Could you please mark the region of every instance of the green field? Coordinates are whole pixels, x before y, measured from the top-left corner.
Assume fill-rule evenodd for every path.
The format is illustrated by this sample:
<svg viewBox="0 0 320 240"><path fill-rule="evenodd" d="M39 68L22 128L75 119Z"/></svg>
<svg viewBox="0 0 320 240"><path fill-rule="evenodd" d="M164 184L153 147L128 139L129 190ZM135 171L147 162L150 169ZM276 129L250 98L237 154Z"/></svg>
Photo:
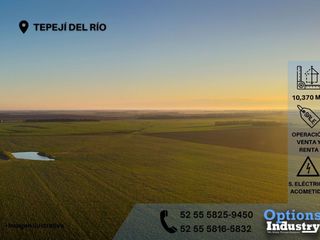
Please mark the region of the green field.
<svg viewBox="0 0 320 240"><path fill-rule="evenodd" d="M0 239L37 239L93 239L111 239L124 220L135 203L278 203L287 201L287 169L286 146L283 126L258 126L248 123L215 125L216 118L191 118L189 119L153 119L109 120L92 122L11 122L0 124L0 149L11 152L24 151L40 151L54 155L58 159L53 162L46 162L19 160L0 160L0 214L1 218ZM17 229L5 227L10 223L64 223L64 229ZM280 151L267 151L271 148L270 141L259 141L267 134L273 144L278 142ZM224 135L219 135L222 144L217 143L215 131L229 131ZM255 117L257 121L274 121L278 117L272 116L266 119ZM246 133L254 131L259 128L258 133L246 138ZM247 147L234 144L238 141L246 142Z"/></svg>

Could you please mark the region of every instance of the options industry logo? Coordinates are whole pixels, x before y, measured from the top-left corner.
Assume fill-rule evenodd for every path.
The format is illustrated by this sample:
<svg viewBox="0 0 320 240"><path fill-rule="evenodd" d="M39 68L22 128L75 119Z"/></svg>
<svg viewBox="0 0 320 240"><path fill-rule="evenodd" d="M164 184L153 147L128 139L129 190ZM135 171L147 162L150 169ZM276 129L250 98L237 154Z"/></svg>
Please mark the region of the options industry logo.
<svg viewBox="0 0 320 240"><path fill-rule="evenodd" d="M320 227L320 212L297 212L294 210L288 210L285 212L278 212L272 209L269 209L264 211L264 218L266 221L266 229L267 233L272 233L276 234L283 233L293 233L312 234L317 233Z"/></svg>

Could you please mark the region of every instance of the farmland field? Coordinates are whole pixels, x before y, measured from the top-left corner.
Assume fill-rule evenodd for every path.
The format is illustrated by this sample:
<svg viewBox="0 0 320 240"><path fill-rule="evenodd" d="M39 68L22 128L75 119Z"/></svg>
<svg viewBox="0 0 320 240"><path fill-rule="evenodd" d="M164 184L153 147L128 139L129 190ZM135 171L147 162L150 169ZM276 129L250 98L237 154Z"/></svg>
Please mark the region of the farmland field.
<svg viewBox="0 0 320 240"><path fill-rule="evenodd" d="M286 154L287 152L287 127L273 127L270 126L266 127L248 127L232 129L224 129L220 130L181 132L173 132L155 133L149 135L167 138L206 144L247 149L259 151L264 152L270 152Z"/></svg>
<svg viewBox="0 0 320 240"><path fill-rule="evenodd" d="M9 120L0 124L0 149L10 152L39 151L49 153L56 157L56 161L46 162L19 160L0 160L0 225L0 239L111 239L126 217L135 203L278 203L287 201L287 171L285 119L275 114L265 115L254 114L249 121L247 116L215 118L217 117L155 118L143 118L103 119L99 121L41 121ZM65 228L55 229L31 228L27 229L7 228L6 224L25 224L61 223ZM251 120L260 122L278 122L270 125L257 124Z"/></svg>

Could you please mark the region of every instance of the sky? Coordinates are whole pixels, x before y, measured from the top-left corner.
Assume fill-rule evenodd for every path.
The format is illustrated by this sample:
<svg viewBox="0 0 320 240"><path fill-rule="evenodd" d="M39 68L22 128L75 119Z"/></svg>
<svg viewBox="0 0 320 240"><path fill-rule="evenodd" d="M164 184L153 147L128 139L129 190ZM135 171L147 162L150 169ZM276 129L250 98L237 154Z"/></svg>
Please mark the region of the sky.
<svg viewBox="0 0 320 240"><path fill-rule="evenodd" d="M0 8L0 110L103 109L176 109L223 110L266 110L287 108L287 75L288 61L299 60L319 60L320 18L320 2L315 0L298 1L294 0L244 0L240 1L222 0L113 0L79 1L1 0ZM32 29L22 35L17 24L24 19L31 23L88 23L102 22L107 24L108 28L106 32L37 32Z"/></svg>

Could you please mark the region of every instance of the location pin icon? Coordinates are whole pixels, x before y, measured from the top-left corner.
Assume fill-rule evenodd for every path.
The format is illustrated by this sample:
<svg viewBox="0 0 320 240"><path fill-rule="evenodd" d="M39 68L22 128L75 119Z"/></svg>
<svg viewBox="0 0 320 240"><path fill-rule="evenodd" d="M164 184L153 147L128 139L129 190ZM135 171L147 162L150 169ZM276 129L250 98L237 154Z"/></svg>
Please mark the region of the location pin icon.
<svg viewBox="0 0 320 240"><path fill-rule="evenodd" d="M20 21L19 25L20 29L22 31L23 35L27 30L29 26L29 23L25 20L21 20L23 21Z"/></svg>

